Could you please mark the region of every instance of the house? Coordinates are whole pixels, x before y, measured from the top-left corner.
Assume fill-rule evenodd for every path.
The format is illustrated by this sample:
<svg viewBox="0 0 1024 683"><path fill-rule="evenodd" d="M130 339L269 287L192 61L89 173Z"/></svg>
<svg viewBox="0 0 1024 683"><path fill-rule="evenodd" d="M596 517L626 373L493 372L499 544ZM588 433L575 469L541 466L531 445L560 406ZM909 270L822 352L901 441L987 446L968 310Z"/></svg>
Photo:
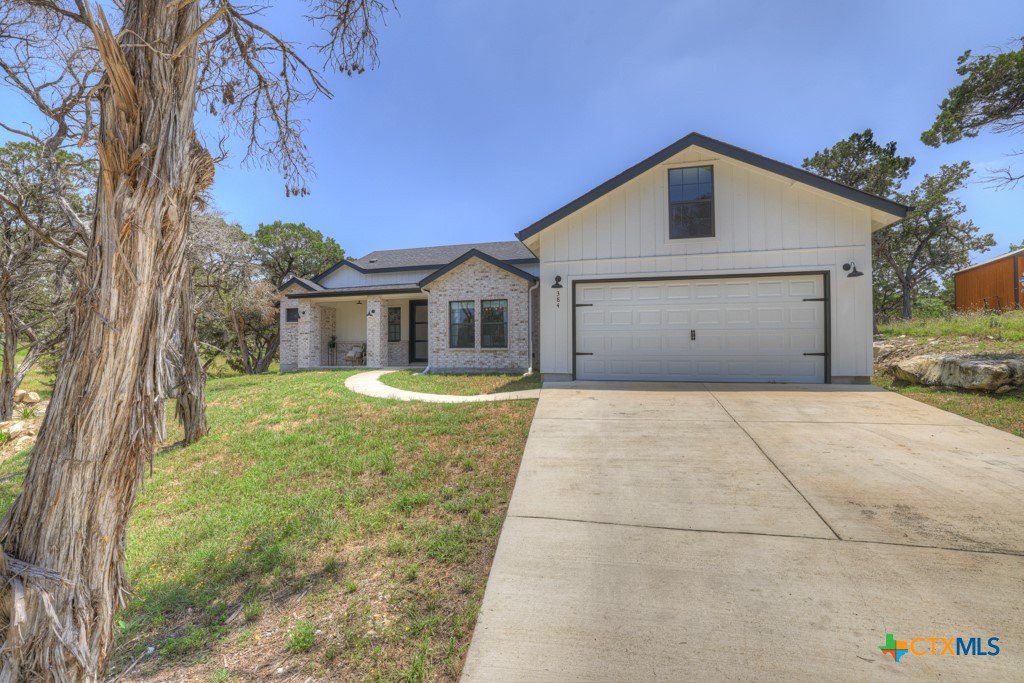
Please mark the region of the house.
<svg viewBox="0 0 1024 683"><path fill-rule="evenodd" d="M435 371L541 369L545 379L724 381L827 383L868 381L872 371L871 233L903 218L909 208L693 132L517 233L518 241L375 252L354 261L343 261L311 281L294 279L283 285L281 369L317 368L331 362L327 341L334 336L338 349L366 343L366 364L373 367L423 364Z"/></svg>
<svg viewBox="0 0 1024 683"><path fill-rule="evenodd" d="M958 271L954 275L955 310L962 311L993 310L1000 311L1020 308L1024 302L1024 249L1018 249L1006 254Z"/></svg>

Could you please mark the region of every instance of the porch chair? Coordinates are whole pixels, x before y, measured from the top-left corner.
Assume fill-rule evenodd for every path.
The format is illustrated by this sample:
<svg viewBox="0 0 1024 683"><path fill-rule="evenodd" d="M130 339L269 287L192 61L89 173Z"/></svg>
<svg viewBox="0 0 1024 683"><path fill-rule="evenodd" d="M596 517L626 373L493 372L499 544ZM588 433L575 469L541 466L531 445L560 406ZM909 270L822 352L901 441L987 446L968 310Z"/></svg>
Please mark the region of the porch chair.
<svg viewBox="0 0 1024 683"><path fill-rule="evenodd" d="M345 355L342 360L343 363L354 366L363 364L363 351L362 347L357 345L352 347Z"/></svg>

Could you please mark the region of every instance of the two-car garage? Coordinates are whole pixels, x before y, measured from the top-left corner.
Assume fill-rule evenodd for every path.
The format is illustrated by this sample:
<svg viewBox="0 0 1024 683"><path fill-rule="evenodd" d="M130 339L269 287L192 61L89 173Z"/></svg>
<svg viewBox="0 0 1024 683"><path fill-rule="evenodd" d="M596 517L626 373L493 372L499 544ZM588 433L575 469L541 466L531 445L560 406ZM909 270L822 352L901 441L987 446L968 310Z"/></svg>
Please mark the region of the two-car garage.
<svg viewBox="0 0 1024 683"><path fill-rule="evenodd" d="M641 380L820 383L829 381L828 273L814 272L756 276L574 281L574 376L581 380Z"/></svg>

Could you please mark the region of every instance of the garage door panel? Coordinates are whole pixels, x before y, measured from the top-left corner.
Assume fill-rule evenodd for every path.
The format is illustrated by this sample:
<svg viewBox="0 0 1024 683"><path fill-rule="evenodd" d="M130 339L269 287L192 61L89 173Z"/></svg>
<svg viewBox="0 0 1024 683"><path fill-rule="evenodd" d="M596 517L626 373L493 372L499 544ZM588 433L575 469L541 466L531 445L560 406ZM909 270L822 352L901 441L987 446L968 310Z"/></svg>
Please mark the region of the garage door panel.
<svg viewBox="0 0 1024 683"><path fill-rule="evenodd" d="M579 379L626 379L692 381L791 382L822 383L824 376L825 358L803 354L825 352L824 305L822 301L803 301L823 297L824 285L822 276L768 276L736 279L647 282L588 283L577 285L577 302L593 305L577 309L576 351L595 355L577 357L576 372Z"/></svg>
<svg viewBox="0 0 1024 683"><path fill-rule="evenodd" d="M660 326L662 322L662 311L659 307L658 309L642 309L637 311L636 321L637 325L651 325Z"/></svg>

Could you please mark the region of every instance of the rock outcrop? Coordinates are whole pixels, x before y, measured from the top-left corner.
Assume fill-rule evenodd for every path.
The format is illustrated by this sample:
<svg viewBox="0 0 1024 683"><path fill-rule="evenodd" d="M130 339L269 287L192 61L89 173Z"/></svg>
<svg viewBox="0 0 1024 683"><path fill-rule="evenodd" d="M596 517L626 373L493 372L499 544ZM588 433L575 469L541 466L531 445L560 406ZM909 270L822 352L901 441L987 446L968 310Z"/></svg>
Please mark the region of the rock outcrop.
<svg viewBox="0 0 1024 683"><path fill-rule="evenodd" d="M925 355L898 361L889 368L896 379L919 385L953 387L971 390L1004 392L1020 386L1024 385L1024 358L963 358L951 356Z"/></svg>

